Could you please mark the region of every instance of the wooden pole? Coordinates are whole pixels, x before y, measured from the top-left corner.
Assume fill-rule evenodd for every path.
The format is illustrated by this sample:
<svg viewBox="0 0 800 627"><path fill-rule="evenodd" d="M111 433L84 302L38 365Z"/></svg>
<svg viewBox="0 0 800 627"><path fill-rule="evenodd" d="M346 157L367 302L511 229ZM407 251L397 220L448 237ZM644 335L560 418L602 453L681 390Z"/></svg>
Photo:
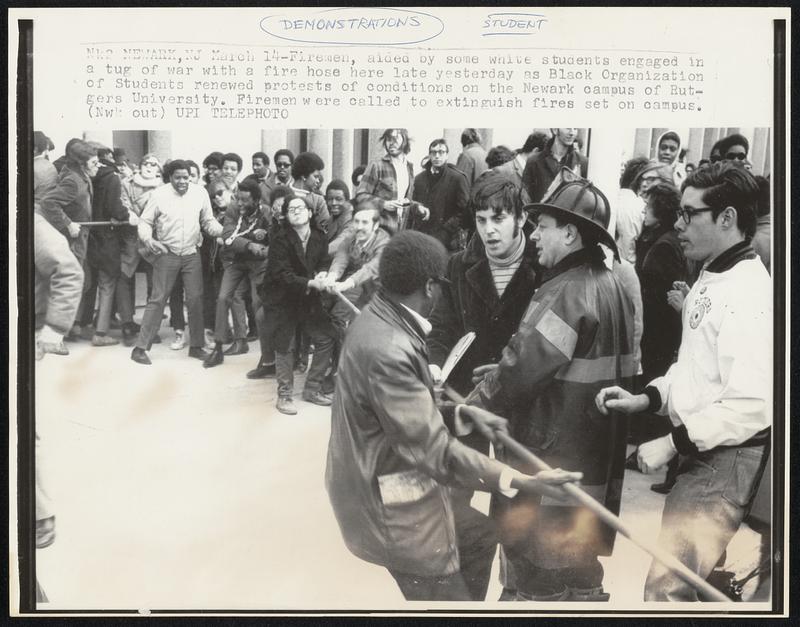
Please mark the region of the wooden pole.
<svg viewBox="0 0 800 627"><path fill-rule="evenodd" d="M345 295L338 291L334 290L334 291L339 298L352 310L355 315L359 315L361 312L359 308L355 306L352 302L347 299Z"/></svg>
<svg viewBox="0 0 800 627"><path fill-rule="evenodd" d="M711 600L718 602L733 602L729 598L692 571L671 554L653 544L635 536L623 521L577 485L572 483L567 483L562 486L572 498L591 511L608 525L645 551ZM509 451L541 471L552 468L504 432L496 432L497 441ZM494 417L489 411L467 405L462 408L461 412L471 413L479 418L483 415ZM463 403L465 399L448 386L444 386L444 392L449 398L457 403Z"/></svg>

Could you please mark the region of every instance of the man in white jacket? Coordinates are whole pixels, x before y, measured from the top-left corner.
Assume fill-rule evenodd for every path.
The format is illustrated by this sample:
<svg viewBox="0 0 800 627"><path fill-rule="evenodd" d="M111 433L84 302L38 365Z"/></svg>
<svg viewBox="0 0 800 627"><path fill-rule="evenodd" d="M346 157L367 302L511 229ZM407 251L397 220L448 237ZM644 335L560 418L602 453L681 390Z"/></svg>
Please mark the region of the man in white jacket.
<svg viewBox="0 0 800 627"><path fill-rule="evenodd" d="M703 263L703 271L684 301L682 339L678 358L665 375L652 381L642 394L633 395L618 387L604 388L595 399L602 413L614 408L629 414L650 410L671 417L672 433L644 444L639 447L638 460L643 473L659 469L680 452L684 457L677 480L664 506L659 544L704 579L711 573L750 508L768 458L772 417L772 293L769 275L749 244L756 227L755 205L759 188L755 180L743 167L723 161L692 173L683 185L682 207L675 225L686 257ZM654 561L647 578L644 596L647 601L700 601L693 588L660 563Z"/></svg>

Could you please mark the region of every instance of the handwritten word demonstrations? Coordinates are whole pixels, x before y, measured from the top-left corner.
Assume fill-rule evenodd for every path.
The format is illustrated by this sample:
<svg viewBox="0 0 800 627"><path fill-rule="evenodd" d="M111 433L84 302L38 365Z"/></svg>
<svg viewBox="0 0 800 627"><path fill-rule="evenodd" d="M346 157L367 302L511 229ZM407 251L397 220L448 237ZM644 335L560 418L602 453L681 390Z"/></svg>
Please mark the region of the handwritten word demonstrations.
<svg viewBox="0 0 800 627"><path fill-rule="evenodd" d="M340 111L342 107L371 110L409 108L434 111L465 108L529 111L553 110L694 112L702 110L704 91L704 59L685 54L577 54L480 51L461 53L446 51L380 51L362 48L327 53L319 50L206 46L153 48L114 45L85 48L82 103L92 118L149 121L236 119L287 121L314 113Z"/></svg>

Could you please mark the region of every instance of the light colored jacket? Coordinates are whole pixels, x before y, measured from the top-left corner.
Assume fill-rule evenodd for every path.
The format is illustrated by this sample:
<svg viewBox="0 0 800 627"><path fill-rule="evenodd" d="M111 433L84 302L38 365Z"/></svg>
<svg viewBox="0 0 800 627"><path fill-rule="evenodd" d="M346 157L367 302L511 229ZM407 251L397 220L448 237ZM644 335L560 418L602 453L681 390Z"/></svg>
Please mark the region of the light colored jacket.
<svg viewBox="0 0 800 627"><path fill-rule="evenodd" d="M202 242L201 227L209 236L216 237L222 236L223 226L214 218L208 194L199 186L190 184L185 194L179 195L170 183L154 189L149 196L138 226L139 236L143 243L154 238L164 244L171 253L181 256L195 253Z"/></svg>

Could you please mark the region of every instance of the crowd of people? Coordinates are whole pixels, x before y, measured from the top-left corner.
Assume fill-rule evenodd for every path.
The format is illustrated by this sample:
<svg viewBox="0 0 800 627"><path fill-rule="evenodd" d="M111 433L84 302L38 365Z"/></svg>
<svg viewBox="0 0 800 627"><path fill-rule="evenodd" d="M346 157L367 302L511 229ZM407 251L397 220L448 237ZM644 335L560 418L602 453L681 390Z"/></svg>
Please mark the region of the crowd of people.
<svg viewBox="0 0 800 627"><path fill-rule="evenodd" d="M146 154L134 165L114 148L72 138L63 160L48 161L53 145L43 133L34 133L34 252L36 268L37 357L69 354L65 342L82 338L99 348L121 343L110 331L117 325L134 362L148 366L152 344L160 341L167 304L174 351L185 349L208 369L249 350L249 342L258 340L259 358L248 379L276 378L278 412L295 415L294 373L306 372L302 401L333 408L326 482L345 542L357 556L388 567L407 599L484 600L497 545L501 545L502 600L604 601L602 557L614 549L614 532L585 508L566 502L561 484L577 481L612 512L619 513L630 414L630 437L640 448L626 463L646 473L670 465L666 482L653 488L668 493L660 541L704 578L710 573L747 511L764 468L769 450L771 341L769 179L751 175L746 137L726 136L696 165L685 163L679 135L672 130L658 137L654 153L625 162L613 201L587 179L588 163L574 127L529 134L515 151L499 145L486 150L476 129L464 129L455 166L446 139L432 139L418 175L408 156L412 142L405 128L382 133L383 156L354 170L351 181L323 181L324 161L314 152L257 152L251 157L252 173L243 178L243 159L235 153L212 152L201 163ZM698 600L691 586L654 562L645 589L646 600ZM489 444L504 430L557 469L542 473L501 450L490 460ZM446 380L468 405L445 404L436 392L448 354L468 331L477 337ZM490 518L469 507L474 488L494 491ZM146 275L147 303L139 323L134 322L136 272Z"/></svg>

